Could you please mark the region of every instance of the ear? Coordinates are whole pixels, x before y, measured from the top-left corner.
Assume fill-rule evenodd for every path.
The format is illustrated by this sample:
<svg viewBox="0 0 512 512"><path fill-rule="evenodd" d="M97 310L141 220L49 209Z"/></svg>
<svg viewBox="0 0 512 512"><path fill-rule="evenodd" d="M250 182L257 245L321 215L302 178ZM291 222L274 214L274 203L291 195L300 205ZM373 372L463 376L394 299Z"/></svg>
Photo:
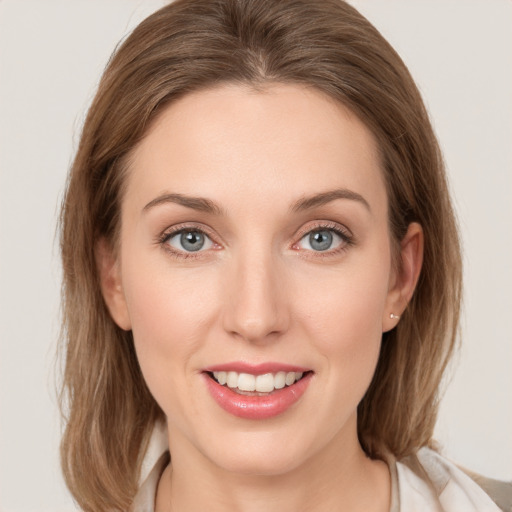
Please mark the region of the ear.
<svg viewBox="0 0 512 512"><path fill-rule="evenodd" d="M96 263L99 274L101 291L110 314L115 323L122 329L127 331L131 329L131 322L122 285L121 274L118 258L116 257L112 248L105 238L101 237L96 243L95 250Z"/></svg>
<svg viewBox="0 0 512 512"><path fill-rule="evenodd" d="M421 225L417 223L411 223L408 227L407 233L400 244L400 260L398 266L392 273L382 321L382 328L383 332L389 331L397 325L399 319L413 295L420 273L423 259L424 239L423 231Z"/></svg>

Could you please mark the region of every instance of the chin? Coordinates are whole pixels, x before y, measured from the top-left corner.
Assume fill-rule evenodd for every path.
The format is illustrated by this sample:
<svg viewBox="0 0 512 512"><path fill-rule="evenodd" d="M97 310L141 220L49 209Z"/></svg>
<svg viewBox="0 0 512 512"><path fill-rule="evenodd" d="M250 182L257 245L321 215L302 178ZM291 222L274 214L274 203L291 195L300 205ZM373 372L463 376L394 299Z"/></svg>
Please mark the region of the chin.
<svg viewBox="0 0 512 512"><path fill-rule="evenodd" d="M302 442L297 438L291 443L290 434L283 436L271 431L262 433L241 433L233 438L229 439L227 443L219 443L215 446L210 446L206 456L217 466L228 472L242 475L263 476L276 476L290 473L306 461L308 457L306 439Z"/></svg>
<svg viewBox="0 0 512 512"><path fill-rule="evenodd" d="M290 473L301 465L299 457L288 454L279 454L277 457L275 453L273 457L266 457L260 453L257 457L254 453L250 453L243 457L237 455L218 461L218 465L228 472L248 476L263 476L274 477Z"/></svg>

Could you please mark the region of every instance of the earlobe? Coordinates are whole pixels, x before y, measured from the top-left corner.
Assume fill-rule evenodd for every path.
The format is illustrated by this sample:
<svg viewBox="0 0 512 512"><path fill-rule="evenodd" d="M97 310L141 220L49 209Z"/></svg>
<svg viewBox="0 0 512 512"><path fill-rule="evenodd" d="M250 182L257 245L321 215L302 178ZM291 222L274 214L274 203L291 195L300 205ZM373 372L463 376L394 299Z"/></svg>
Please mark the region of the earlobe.
<svg viewBox="0 0 512 512"><path fill-rule="evenodd" d="M422 228L420 224L414 222L409 225L407 232L400 244L400 266L396 270L394 274L394 281L388 292L383 320L383 333L396 326L402 314L412 297L418 281L423 261L424 237Z"/></svg>
<svg viewBox="0 0 512 512"><path fill-rule="evenodd" d="M95 249L95 258L100 280L101 291L110 314L115 323L122 329L127 331L131 329L131 323L122 285L121 273L118 260L115 255L113 250L105 238L101 238L96 242Z"/></svg>

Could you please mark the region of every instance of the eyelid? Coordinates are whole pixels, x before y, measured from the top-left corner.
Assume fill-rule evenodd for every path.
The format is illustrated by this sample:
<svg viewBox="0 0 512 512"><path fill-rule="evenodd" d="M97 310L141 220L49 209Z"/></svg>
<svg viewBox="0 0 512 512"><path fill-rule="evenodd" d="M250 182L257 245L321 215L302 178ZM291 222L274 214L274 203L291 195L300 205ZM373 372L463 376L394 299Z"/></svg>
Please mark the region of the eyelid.
<svg viewBox="0 0 512 512"><path fill-rule="evenodd" d="M197 231L202 233L206 235L213 240L216 236L211 228L201 223L193 222L183 222L168 227L163 230L158 237L159 240L164 240L177 233L185 231Z"/></svg>
<svg viewBox="0 0 512 512"><path fill-rule="evenodd" d="M319 230L323 229L332 230L339 233L343 238L353 240L354 236L352 232L345 226L336 222L332 221L323 220L319 220L301 227L295 236L299 240L303 238L306 235L313 231Z"/></svg>

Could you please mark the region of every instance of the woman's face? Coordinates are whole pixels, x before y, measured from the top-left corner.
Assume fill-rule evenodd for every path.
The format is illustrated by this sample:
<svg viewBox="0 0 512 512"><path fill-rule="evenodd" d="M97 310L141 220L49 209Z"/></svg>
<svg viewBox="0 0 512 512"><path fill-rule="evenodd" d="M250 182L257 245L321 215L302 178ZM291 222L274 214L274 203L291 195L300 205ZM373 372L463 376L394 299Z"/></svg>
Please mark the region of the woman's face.
<svg viewBox="0 0 512 512"><path fill-rule="evenodd" d="M279 474L319 459L335 449L350 453L360 449L356 431L356 408L370 384L378 358L382 332L396 325L389 315L399 303L398 280L393 270L388 223L386 192L373 135L350 111L315 90L289 85L271 85L262 92L234 85L191 93L164 109L132 156L122 208L121 244L117 264L109 271L115 285L106 295L112 316L123 329L132 329L138 358L149 389L167 416L172 460L198 460L229 470L246 473Z"/></svg>

